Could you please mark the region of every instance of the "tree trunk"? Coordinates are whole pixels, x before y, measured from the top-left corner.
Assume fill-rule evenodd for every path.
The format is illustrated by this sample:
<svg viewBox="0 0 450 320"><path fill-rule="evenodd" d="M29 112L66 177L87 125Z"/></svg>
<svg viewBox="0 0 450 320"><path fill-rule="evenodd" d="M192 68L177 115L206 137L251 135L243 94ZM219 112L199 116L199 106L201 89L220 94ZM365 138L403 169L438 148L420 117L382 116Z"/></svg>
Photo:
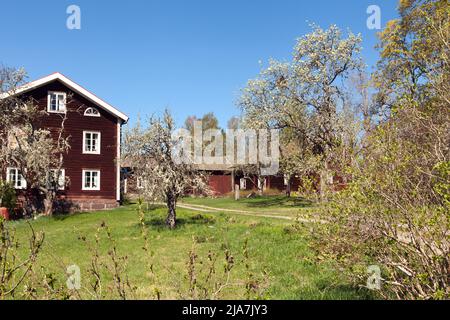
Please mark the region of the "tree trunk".
<svg viewBox="0 0 450 320"><path fill-rule="evenodd" d="M48 198L44 199L44 214L47 216L51 216L53 215L54 207L54 203L53 199L49 199Z"/></svg>
<svg viewBox="0 0 450 320"><path fill-rule="evenodd" d="M328 172L329 174L327 166L320 171L320 200L321 202L325 202L327 197L327 188Z"/></svg>
<svg viewBox="0 0 450 320"><path fill-rule="evenodd" d="M260 176L258 178L258 194L259 196L263 196L264 188L264 186L265 178Z"/></svg>
<svg viewBox="0 0 450 320"><path fill-rule="evenodd" d="M287 179L286 191L286 195L289 199L291 196L291 178L289 177L288 181Z"/></svg>
<svg viewBox="0 0 450 320"><path fill-rule="evenodd" d="M176 201L175 196L171 193L170 192L167 196L167 201L168 213L166 221L166 225L171 229L174 229L176 226Z"/></svg>
<svg viewBox="0 0 450 320"><path fill-rule="evenodd" d="M54 206L57 196L56 192L53 190L46 189L41 187L40 191L41 193L44 197L43 202L44 208L44 212L43 212L45 216L52 216L54 212Z"/></svg>
<svg viewBox="0 0 450 320"><path fill-rule="evenodd" d="M23 209L22 209L24 216L28 217L32 217L36 214L37 210L36 206L34 203L34 201L28 190L27 190L24 195Z"/></svg>

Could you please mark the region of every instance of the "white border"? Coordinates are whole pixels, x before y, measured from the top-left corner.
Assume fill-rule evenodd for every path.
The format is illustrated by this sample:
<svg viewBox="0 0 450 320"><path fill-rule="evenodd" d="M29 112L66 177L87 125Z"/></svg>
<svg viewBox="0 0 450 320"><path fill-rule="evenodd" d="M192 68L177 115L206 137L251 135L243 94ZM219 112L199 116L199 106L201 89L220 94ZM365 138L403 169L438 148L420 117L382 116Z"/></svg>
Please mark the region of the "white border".
<svg viewBox="0 0 450 320"><path fill-rule="evenodd" d="M53 91L48 91L47 98L47 112L50 113L65 114L67 111L67 95L65 92ZM59 95L63 95L64 97L64 110L54 111L50 109L51 105L51 96L52 94Z"/></svg>
<svg viewBox="0 0 450 320"><path fill-rule="evenodd" d="M101 132L99 131L83 131L83 137L82 150L82 154L86 154L99 155L101 154ZM85 142L86 144L86 135L87 133L91 133L98 134L99 137L98 142L98 146L97 151L94 152L90 151L86 151L85 146L86 148Z"/></svg>
<svg viewBox="0 0 450 320"><path fill-rule="evenodd" d="M84 113L84 116L89 117L101 117L100 112L99 113L98 109L91 107L90 107L86 109ZM87 114L88 109L89 110L92 110L97 112L97 114Z"/></svg>
<svg viewBox="0 0 450 320"><path fill-rule="evenodd" d="M10 183L10 173L9 175L10 170L16 170L17 172L18 177L19 179L20 177L22 186L20 188L15 185L13 186L15 190L26 190L27 188L27 183L22 174L19 177L18 172L20 169L16 167L7 167L6 172L6 182Z"/></svg>
<svg viewBox="0 0 450 320"><path fill-rule="evenodd" d="M87 170L82 170L82 191L100 191L101 189L101 171L97 169L85 169ZM85 173L88 172L98 172L98 187L96 188L86 188L85 185Z"/></svg>

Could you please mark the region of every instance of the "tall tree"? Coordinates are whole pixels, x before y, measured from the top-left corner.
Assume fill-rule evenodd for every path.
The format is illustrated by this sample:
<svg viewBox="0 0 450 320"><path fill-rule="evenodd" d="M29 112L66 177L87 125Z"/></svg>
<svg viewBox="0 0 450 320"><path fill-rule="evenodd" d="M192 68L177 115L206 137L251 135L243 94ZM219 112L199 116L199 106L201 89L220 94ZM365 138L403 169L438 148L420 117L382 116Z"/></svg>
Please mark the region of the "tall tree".
<svg viewBox="0 0 450 320"><path fill-rule="evenodd" d="M172 229L176 227L177 216L176 215L176 205L179 198L189 190L194 191L203 192L208 190L205 177L194 168L190 162L180 162L176 160L177 152L182 149L181 144L183 142L174 135L176 128L171 114L166 110L162 117L153 116L149 118L148 124L144 129L139 123L125 133L124 155L134 164L135 173L141 180L144 187L144 197L149 201L156 201L161 200L166 203L168 210L166 221L167 226ZM191 149L186 152L191 153Z"/></svg>
<svg viewBox="0 0 450 320"><path fill-rule="evenodd" d="M249 81L242 94L239 104L243 111L246 124L253 127L270 127L285 130L284 138L294 139L300 151L292 159L299 159L298 165L302 166L308 162L311 171L320 172L321 192L324 196L326 189L326 183L330 174L329 164L333 159L333 151L343 143L341 138L342 122L341 115L347 102L348 90L344 81L351 73L360 71L363 65L360 55L361 36L350 33L345 39L342 33L335 25L326 30L313 25L313 32L299 39L295 47L293 60L289 63L283 63L272 60L268 68L263 70L257 79Z"/></svg>
<svg viewBox="0 0 450 320"><path fill-rule="evenodd" d="M196 121L201 121L202 125L202 130L205 131L209 129L220 129L219 124L219 122L217 118L213 112L206 113L203 117L199 118L196 116L190 116L185 120L184 127L186 129L192 134L194 133L194 126Z"/></svg>
<svg viewBox="0 0 450 320"><path fill-rule="evenodd" d="M242 120L240 117L234 116L230 118L227 123L227 129L236 130L238 130L240 128Z"/></svg>
<svg viewBox="0 0 450 320"><path fill-rule="evenodd" d="M209 112L201 118L197 118L197 116L189 116L185 121L184 128L188 130L195 142L199 146L201 146L201 150L195 150L195 145L193 145L193 151L201 154L196 154L196 159L199 160L205 161L205 157L214 157L220 153L216 150L217 143L219 143L221 138L223 139L224 132L219 126L219 122L217 118L213 112ZM196 127L196 123L201 123L201 127L197 128ZM197 131L201 130L201 132L195 132L196 128Z"/></svg>
<svg viewBox="0 0 450 320"><path fill-rule="evenodd" d="M450 35L449 16L449 3L445 0L401 0L399 7L400 18L390 21L385 29L380 35L380 41L381 59L378 64L378 69L374 76L374 82L378 89L377 101L380 112L395 112L403 104L422 106L430 103L430 97L439 97L449 104L450 77L449 68L450 63L449 42Z"/></svg>

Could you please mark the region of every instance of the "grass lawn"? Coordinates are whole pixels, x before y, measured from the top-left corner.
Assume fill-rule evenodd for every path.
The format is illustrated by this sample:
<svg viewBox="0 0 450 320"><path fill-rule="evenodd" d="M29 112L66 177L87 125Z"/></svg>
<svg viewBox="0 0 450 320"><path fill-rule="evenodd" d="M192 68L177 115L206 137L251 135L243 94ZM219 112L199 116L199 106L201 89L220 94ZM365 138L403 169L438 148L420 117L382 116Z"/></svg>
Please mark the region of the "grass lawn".
<svg viewBox="0 0 450 320"><path fill-rule="evenodd" d="M281 215L295 217L300 214L302 209L314 207L310 202L304 199L295 197L289 198L285 196L263 196L265 197L243 198L237 201L230 197L216 198L193 198L189 197L183 198L181 202L184 203L194 205L202 205L216 208L238 210L247 211L264 214L275 215Z"/></svg>
<svg viewBox="0 0 450 320"><path fill-rule="evenodd" d="M216 275L219 279L223 273L224 250L229 249L235 262L228 285L217 298L226 299L234 299L245 298L245 284L250 270L254 279L263 279L255 286L265 288L263 297L273 299L361 299L369 297L364 290L356 290L343 282L338 271L334 269L331 263L316 264L303 234L288 232L286 228L291 223L268 218L236 216L220 213L213 215L178 209L179 224L176 230L171 231L164 228L165 208L158 207L147 210L145 222L149 232L150 245L154 254L152 260L154 264L156 286L161 292L161 299L188 298L187 264L194 239L196 240L195 251L198 256L196 270L199 281L204 278L202 271L207 264L208 252L218 253L218 258L216 269ZM144 243L135 206L131 205L110 211L89 213L49 218L42 218L31 222L36 231L44 231L46 236L44 247L38 262L64 283L66 266L76 264L81 268L82 282L91 261L92 253L79 238L80 234L86 236L89 241L93 240L96 230L103 221L107 224L117 245L119 255L126 255L128 259L127 272L131 283L137 286L137 298L147 298L152 296L154 290L148 266L148 257L142 249ZM24 221L7 223L15 229L25 251L29 229ZM263 200L251 200L241 201L253 209ZM108 246L105 237L100 241L103 254L107 257ZM244 259L242 247L248 238L248 260ZM226 200L208 200L208 204L222 205L228 203ZM249 266L249 272L244 266L244 260ZM267 276L263 276L263 271L267 272Z"/></svg>

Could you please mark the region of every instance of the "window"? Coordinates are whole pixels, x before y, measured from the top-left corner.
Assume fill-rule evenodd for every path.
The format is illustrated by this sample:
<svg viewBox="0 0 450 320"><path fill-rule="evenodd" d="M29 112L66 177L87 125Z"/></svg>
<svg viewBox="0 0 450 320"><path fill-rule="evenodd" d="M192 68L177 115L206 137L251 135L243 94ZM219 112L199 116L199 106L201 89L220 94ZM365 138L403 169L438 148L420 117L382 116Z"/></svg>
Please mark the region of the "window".
<svg viewBox="0 0 450 320"><path fill-rule="evenodd" d="M89 132L85 131L84 133L83 131L83 153L86 154L100 154L101 139L101 135L100 132Z"/></svg>
<svg viewBox="0 0 450 320"><path fill-rule="evenodd" d="M327 183L330 185L334 184L334 178L333 174L328 174L327 179Z"/></svg>
<svg viewBox="0 0 450 320"><path fill-rule="evenodd" d="M58 181L58 190L64 190L65 188L66 183L65 174L65 169L61 169L59 177L55 176L57 175L57 171L56 169L52 169L48 172L50 172L49 179L49 183L52 184L57 181Z"/></svg>
<svg viewBox="0 0 450 320"><path fill-rule="evenodd" d="M51 113L62 113L66 112L66 93L62 92L49 92L48 95L48 104L47 111Z"/></svg>
<svg viewBox="0 0 450 320"><path fill-rule="evenodd" d="M7 182L11 183L14 188L17 189L26 189L26 182L22 175L20 170L16 168L7 168Z"/></svg>
<svg viewBox="0 0 450 320"><path fill-rule="evenodd" d="M83 186L82 190L86 190L87 191L91 190L98 191L100 190L100 171L98 170L83 170Z"/></svg>
<svg viewBox="0 0 450 320"><path fill-rule="evenodd" d="M143 178L142 177L138 177L137 180L137 188L140 189L144 189L146 184Z"/></svg>
<svg viewBox="0 0 450 320"><path fill-rule="evenodd" d="M84 116L96 117L100 117L100 114L98 110L94 108L87 108L84 113Z"/></svg>

